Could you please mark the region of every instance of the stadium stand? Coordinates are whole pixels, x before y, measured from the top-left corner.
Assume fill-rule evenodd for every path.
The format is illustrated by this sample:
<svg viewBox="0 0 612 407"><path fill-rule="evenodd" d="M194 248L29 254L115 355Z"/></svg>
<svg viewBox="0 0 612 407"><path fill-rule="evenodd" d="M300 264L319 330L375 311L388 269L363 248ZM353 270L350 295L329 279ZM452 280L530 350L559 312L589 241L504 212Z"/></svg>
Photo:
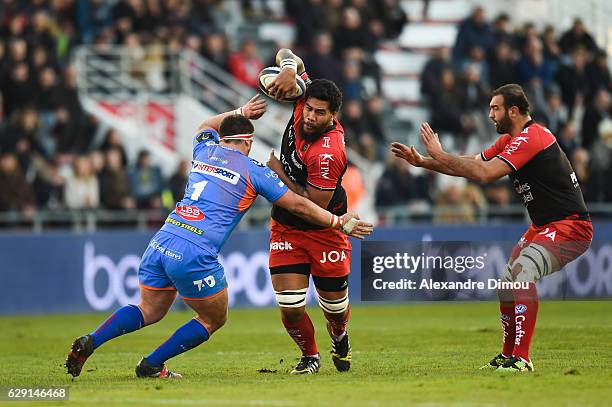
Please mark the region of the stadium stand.
<svg viewBox="0 0 612 407"><path fill-rule="evenodd" d="M143 0L96 1L73 0L2 1L0 9L0 87L2 98L0 129L0 228L28 225L95 227L101 224L146 227L162 220L167 208L172 207L184 181L186 149L163 141L155 152L144 142L141 148L128 133L143 137L138 130L127 131L121 116L134 114L112 100L136 101L147 92L169 100L190 88L204 108L219 110L216 95L228 95L227 104L241 96L222 84L230 74L249 87L260 68L270 64L276 48L289 45L303 55L312 78L327 77L341 84L345 99L342 115L354 164L366 175L351 190L368 191L351 200L362 213L375 208L380 223L425 219L440 222L472 222L522 218L523 212L506 182L486 187L437 176L404 165L388 156L386 147L391 139L418 144L415 128L426 119L440 132L444 145L455 151L479 152L494 136L487 118L488 91L504 82L518 82L528 90L536 120L550 127L573 163L594 216L612 216L612 129L612 84L608 59L601 35L593 35L585 21L564 14L564 25L542 27L523 15L508 14L504 9L474 7L474 2L457 0L411 1L381 0L373 1L295 0L254 2ZM114 78L111 70L88 76L94 56L99 66L117 66L128 74L120 90L103 85ZM173 116L160 98L146 102L149 116ZM187 65L189 79L174 75L174 66ZM282 109L268 113L281 119L266 126L283 128ZM253 211L254 222L266 220L267 210ZM274 137L264 140L266 149L279 143ZM170 163L157 160L164 155L175 157ZM550 13L570 13L560 6ZM161 129L175 138L176 129ZM108 111L120 119L108 121ZM87 101L96 100L95 109Z"/></svg>

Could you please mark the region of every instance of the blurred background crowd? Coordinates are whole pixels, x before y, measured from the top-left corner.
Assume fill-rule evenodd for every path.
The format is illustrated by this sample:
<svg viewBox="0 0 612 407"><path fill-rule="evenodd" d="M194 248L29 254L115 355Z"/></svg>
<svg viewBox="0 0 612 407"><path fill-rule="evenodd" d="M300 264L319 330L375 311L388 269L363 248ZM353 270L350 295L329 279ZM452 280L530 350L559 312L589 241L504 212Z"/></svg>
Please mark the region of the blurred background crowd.
<svg viewBox="0 0 612 407"><path fill-rule="evenodd" d="M100 49L121 44L147 64L153 48L189 49L203 56L247 85L256 88L258 71L273 63L274 52L262 52L256 38L229 38L225 23L228 15L221 0L34 0L28 1L0 0L0 210L32 214L38 210L75 209L142 209L171 208L182 195L189 163L185 160L166 178L143 149L134 160L129 160L118 130L104 126L80 104L77 86L77 72L70 58L78 45L89 45ZM441 134L444 146L455 152L478 153L494 140L494 128L487 117L490 90L507 83L521 83L529 94L535 120L549 127L572 162L587 202L612 202L612 86L608 58L579 18L567 31L559 32L552 24L539 31L533 23L517 24L506 13L487 20L483 8L477 7L459 23L454 47L433 48L420 76L420 105L427 108L431 126ZM294 44L277 44L292 47L304 60L311 78L329 78L338 84L345 95L340 120L345 129L347 146L369 163L380 163L385 169L374 190L365 190L364 175L353 165L344 177L350 200L357 203L364 194L373 194L376 209L399 206L410 213L426 216L436 207L434 220L442 222L475 221L478 209L489 206L502 207L518 203L506 181L485 187L456 179L451 180L412 167L387 155L389 141L399 138L385 125L395 106L386 99L381 84L384 71L374 56L378 50L392 46L412 17L427 21L427 0L421 16L410 16L398 0L284 0L281 13L268 7L270 2L242 0L237 8L245 22L273 20L291 24L296 32ZM151 78L151 86L164 88L164 80ZM412 123L413 134L420 123Z"/></svg>

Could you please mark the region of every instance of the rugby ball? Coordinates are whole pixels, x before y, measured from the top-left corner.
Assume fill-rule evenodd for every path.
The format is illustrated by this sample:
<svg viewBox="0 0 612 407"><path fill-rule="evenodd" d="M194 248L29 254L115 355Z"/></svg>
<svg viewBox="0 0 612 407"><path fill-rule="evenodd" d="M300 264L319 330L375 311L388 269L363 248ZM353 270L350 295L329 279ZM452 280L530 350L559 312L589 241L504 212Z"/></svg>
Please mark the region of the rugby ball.
<svg viewBox="0 0 612 407"><path fill-rule="evenodd" d="M259 86L262 93L280 102L293 102L300 98L306 90L306 85L300 76L296 74L296 85L293 92L289 92L279 99L270 95L267 89L276 78L281 71L279 67L273 66L263 69L259 74Z"/></svg>

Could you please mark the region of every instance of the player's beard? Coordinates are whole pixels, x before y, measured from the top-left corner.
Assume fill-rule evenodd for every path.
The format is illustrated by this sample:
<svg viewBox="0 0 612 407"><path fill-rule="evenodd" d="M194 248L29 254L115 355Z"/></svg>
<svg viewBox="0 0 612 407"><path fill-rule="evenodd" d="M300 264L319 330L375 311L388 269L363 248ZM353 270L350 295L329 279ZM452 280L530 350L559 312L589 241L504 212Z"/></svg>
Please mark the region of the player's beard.
<svg viewBox="0 0 612 407"><path fill-rule="evenodd" d="M502 134L510 133L512 125L512 123L506 111L503 118L498 122L495 122L496 129L497 133Z"/></svg>
<svg viewBox="0 0 612 407"><path fill-rule="evenodd" d="M304 122L302 121L300 125L300 132L301 138L305 140L306 142L310 144L321 138L324 133L325 135L326 129L327 131L327 126L321 126L317 128L310 132L307 132L304 127Z"/></svg>

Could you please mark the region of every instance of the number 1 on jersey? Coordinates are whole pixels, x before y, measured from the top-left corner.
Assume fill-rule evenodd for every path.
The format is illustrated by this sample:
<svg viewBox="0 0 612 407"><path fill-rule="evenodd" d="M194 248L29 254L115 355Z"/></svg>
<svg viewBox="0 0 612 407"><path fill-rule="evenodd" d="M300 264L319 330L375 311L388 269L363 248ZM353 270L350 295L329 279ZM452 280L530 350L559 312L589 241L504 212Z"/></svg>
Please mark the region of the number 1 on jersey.
<svg viewBox="0 0 612 407"><path fill-rule="evenodd" d="M209 181L205 180L193 184L194 190L190 197L191 200L197 201L199 198L208 182Z"/></svg>

